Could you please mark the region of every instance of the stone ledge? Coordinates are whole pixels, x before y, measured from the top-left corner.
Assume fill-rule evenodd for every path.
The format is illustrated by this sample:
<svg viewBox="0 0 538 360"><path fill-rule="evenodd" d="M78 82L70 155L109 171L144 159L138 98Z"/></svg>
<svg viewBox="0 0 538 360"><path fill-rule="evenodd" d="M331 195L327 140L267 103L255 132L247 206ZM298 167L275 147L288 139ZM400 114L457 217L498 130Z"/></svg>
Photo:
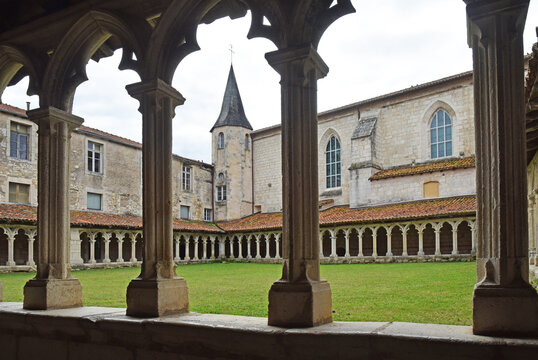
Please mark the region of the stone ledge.
<svg viewBox="0 0 538 360"><path fill-rule="evenodd" d="M6 360L40 358L45 354L51 359L112 358L119 360L150 359L155 360L175 358L179 355L183 359L229 359L242 358L275 359L289 358L298 359L448 359L462 358L469 359L514 359L533 358L538 351L538 339L520 339L498 338L473 335L469 326L379 322L336 322L308 329L286 329L268 326L266 318L191 313L152 319L138 319L125 316L125 309L89 307L46 311L23 310L21 303L0 303L0 344L3 344L2 358Z"/></svg>

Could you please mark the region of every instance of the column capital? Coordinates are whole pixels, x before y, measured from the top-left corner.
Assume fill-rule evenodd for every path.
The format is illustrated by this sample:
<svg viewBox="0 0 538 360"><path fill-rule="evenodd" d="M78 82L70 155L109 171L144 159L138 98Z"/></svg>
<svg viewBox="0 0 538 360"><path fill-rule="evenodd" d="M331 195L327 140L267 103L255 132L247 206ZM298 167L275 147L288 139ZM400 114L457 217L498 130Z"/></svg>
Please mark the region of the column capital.
<svg viewBox="0 0 538 360"><path fill-rule="evenodd" d="M147 94L158 96L164 96L172 99L172 103L173 107L181 105L185 102L185 99L180 92L164 81L160 79L156 79L147 81L130 84L125 87L130 96L138 100L142 103L143 96Z"/></svg>
<svg viewBox="0 0 538 360"><path fill-rule="evenodd" d="M464 0L467 6L467 15L472 21L477 20L491 16L510 14L511 10L518 10L525 7L525 15L530 1L531 0Z"/></svg>
<svg viewBox="0 0 538 360"><path fill-rule="evenodd" d="M279 74L283 75L287 66L291 64L299 65L299 69L295 69L302 71L295 74L301 78L305 76L310 70L316 70L316 80L325 77L328 73L329 69L327 65L313 46L311 44L301 47L293 47L270 52L265 55L267 61ZM289 81L290 79L285 79Z"/></svg>
<svg viewBox="0 0 538 360"><path fill-rule="evenodd" d="M84 119L72 114L54 107L43 107L28 111L27 115L30 120L35 123L41 127L43 125L48 122L53 125L59 122L63 122L67 124L70 131L80 126L84 121Z"/></svg>
<svg viewBox="0 0 538 360"><path fill-rule="evenodd" d="M108 232L101 232L103 239L106 242L110 242L111 236L112 238L112 233Z"/></svg>

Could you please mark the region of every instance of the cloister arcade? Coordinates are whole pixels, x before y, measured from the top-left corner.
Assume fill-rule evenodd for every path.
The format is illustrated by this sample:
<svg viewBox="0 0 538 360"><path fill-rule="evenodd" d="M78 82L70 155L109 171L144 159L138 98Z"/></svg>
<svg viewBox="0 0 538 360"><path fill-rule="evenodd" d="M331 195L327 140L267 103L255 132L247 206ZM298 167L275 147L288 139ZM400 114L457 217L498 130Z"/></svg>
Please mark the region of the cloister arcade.
<svg viewBox="0 0 538 360"><path fill-rule="evenodd" d="M525 339L495 341L469 334L471 330L415 324L332 324L316 332L308 329L274 330L278 328L307 328L332 322L330 284L320 277L320 235L318 214L317 115L316 82L329 71L316 49L324 30L338 18L354 11L349 0L237 0L165 1L99 0L88 2L76 0L32 12L22 6L10 14L0 14L0 93L23 76L30 75L30 93L39 94L40 108L28 112L29 119L39 124L38 197L38 254L36 276L24 286L24 304L0 304L0 331L6 340L5 353L11 358L31 358L31 350L50 358L75 358L81 353L68 350L80 343L84 352L98 358L163 358L175 350L187 358L230 358L259 356L277 358L345 357L392 358L526 358L536 354L538 325L538 295L528 282L528 255L522 34L529 0L467 0L468 44L473 49L477 182L476 249L478 278L473 297L473 334L518 337ZM243 16L249 9L252 13L252 24L248 37L268 37L279 49L266 55L267 62L281 75L282 103L282 173L283 177L282 276L269 290L268 320L211 317L207 315L165 316L189 312L188 291L185 280L176 275L173 249L171 160L171 124L175 108L184 102L183 96L170 85L175 69L184 57L197 49L196 32L197 24L225 16ZM141 274L128 285L126 312L106 314L103 309L46 310L82 307L82 286L71 274L68 172L70 132L84 121L70 112L76 87L85 79L85 65L91 57L97 57L123 46L121 67L136 70L142 81L126 87L129 94L140 102L143 126L143 258ZM436 252L443 252L442 226L435 225ZM395 229L378 228L377 236L386 231L388 253L392 252L391 241ZM335 228L331 243L339 240ZM17 234L7 243L17 243ZM160 317L157 321L136 319ZM372 254L378 243L373 241Z"/></svg>

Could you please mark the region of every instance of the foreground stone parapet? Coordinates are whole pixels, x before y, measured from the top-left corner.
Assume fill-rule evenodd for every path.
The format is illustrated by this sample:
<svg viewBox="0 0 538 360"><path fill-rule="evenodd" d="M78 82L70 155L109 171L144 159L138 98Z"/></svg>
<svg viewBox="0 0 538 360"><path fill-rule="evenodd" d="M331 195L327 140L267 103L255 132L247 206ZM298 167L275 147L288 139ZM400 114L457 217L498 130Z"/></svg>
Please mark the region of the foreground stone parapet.
<svg viewBox="0 0 538 360"><path fill-rule="evenodd" d="M0 343L2 347L1 356L3 360L27 359L102 359L129 360L139 359L166 360L179 358L186 359L331 359L372 359L411 360L430 359L443 360L464 359L468 360L481 359L511 360L516 359L533 359L538 351L538 339L496 338L472 335L471 326L459 326L392 322L336 322L319 326L315 328L289 329L268 326L266 318L191 313L157 319L138 319L125 316L125 309L88 307L43 311L22 310L20 303L0 303Z"/></svg>
<svg viewBox="0 0 538 360"><path fill-rule="evenodd" d="M78 307L82 307L82 287L78 279L71 278L62 280L52 279L32 279L28 281L24 288L24 305L25 309L37 310L56 309Z"/></svg>

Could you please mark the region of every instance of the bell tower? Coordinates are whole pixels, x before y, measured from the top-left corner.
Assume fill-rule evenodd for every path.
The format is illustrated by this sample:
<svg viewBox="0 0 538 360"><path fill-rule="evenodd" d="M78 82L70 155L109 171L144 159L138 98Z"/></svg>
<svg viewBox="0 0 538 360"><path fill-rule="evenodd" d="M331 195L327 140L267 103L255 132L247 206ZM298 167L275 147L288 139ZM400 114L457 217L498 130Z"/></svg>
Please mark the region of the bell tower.
<svg viewBox="0 0 538 360"><path fill-rule="evenodd" d="M224 95L220 115L210 131L212 135L212 162L214 166L214 205L215 212L214 217L216 221L236 219L252 214L253 210L252 144L250 135L252 128L245 114L233 67L231 65Z"/></svg>

